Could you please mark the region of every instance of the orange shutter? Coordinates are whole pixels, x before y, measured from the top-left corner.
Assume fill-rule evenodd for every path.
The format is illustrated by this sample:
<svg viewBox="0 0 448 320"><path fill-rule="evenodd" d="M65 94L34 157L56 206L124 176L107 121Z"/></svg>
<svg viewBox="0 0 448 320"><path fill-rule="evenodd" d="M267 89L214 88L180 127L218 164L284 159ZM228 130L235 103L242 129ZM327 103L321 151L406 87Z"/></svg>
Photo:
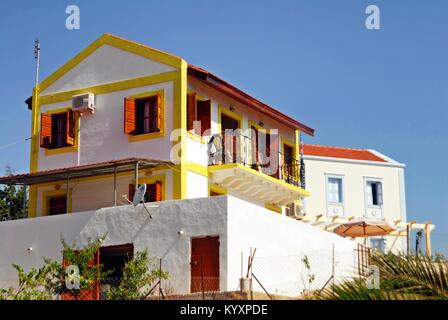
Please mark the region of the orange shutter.
<svg viewBox="0 0 448 320"><path fill-rule="evenodd" d="M135 100L133 99L125 98L124 101L124 133L127 134L134 134L136 127L136 113Z"/></svg>
<svg viewBox="0 0 448 320"><path fill-rule="evenodd" d="M41 116L41 127L40 144L42 148L51 148L52 146L52 115L50 114L42 113Z"/></svg>
<svg viewBox="0 0 448 320"><path fill-rule="evenodd" d="M193 121L195 120L196 114L196 93L189 93L191 94L187 94L187 130L192 130L193 128Z"/></svg>
<svg viewBox="0 0 448 320"><path fill-rule="evenodd" d="M155 184L155 201L162 201L162 185L161 181L156 181Z"/></svg>
<svg viewBox="0 0 448 320"><path fill-rule="evenodd" d="M72 146L74 145L75 137L75 116L74 112L70 109L68 109L67 112L67 116L66 135L66 144L70 146Z"/></svg>
<svg viewBox="0 0 448 320"><path fill-rule="evenodd" d="M160 94L157 94L156 99L156 109L157 115L156 113L157 121L156 131L161 131L162 129L163 114L162 109L162 98Z"/></svg>
<svg viewBox="0 0 448 320"><path fill-rule="evenodd" d="M203 135L205 131L210 130L211 122L211 114L210 116L211 108L211 103L210 99L205 101L197 101L197 120L201 122L201 126L200 135Z"/></svg>

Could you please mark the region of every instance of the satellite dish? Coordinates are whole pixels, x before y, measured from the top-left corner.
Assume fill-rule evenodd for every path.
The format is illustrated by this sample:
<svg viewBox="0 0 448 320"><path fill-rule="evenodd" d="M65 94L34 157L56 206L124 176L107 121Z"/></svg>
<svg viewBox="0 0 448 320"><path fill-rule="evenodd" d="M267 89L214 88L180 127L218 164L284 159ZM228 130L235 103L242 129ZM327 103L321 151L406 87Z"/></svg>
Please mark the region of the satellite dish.
<svg viewBox="0 0 448 320"><path fill-rule="evenodd" d="M152 220L152 216L145 204L144 197L146 193L147 188L146 184L141 184L137 189L134 195L132 203L135 207L136 206L140 203L143 203L143 206L146 211Z"/></svg>
<svg viewBox="0 0 448 320"><path fill-rule="evenodd" d="M141 184L137 189L134 195L133 200L132 202L134 206L136 206L143 201L144 203L144 197L146 193L147 188L146 184Z"/></svg>

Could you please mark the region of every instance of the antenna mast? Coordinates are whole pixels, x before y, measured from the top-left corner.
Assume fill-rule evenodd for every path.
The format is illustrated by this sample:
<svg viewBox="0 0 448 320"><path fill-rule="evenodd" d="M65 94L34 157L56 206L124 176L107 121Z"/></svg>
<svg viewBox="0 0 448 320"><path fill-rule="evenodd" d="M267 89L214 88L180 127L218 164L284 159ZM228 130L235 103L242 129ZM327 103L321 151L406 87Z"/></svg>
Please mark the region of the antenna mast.
<svg viewBox="0 0 448 320"><path fill-rule="evenodd" d="M34 57L36 61L36 74L35 83L36 89L39 82L39 73L40 55L40 43L38 38L36 38L34 48Z"/></svg>

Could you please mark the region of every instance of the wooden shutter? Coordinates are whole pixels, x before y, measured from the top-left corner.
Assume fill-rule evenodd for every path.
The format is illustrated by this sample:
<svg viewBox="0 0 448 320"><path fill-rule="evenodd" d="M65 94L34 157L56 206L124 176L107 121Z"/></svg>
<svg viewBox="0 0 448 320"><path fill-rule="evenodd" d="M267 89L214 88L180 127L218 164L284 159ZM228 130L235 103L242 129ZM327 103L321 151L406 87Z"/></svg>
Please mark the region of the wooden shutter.
<svg viewBox="0 0 448 320"><path fill-rule="evenodd" d="M162 185L161 181L157 181L153 183L152 183L147 186L147 191L148 199L146 199L150 202L162 201Z"/></svg>
<svg viewBox="0 0 448 320"><path fill-rule="evenodd" d="M67 116L66 135L66 144L70 146L72 146L74 145L75 137L75 116L74 112L70 109L68 109L67 112Z"/></svg>
<svg viewBox="0 0 448 320"><path fill-rule="evenodd" d="M211 122L211 103L210 99L205 101L197 101L197 120L201 122L201 126L200 135L203 135L205 131L210 130Z"/></svg>
<svg viewBox="0 0 448 320"><path fill-rule="evenodd" d="M161 131L162 129L163 118L162 105L162 98L160 94L157 94L155 104L156 102L156 116L157 122L156 127L156 131Z"/></svg>
<svg viewBox="0 0 448 320"><path fill-rule="evenodd" d="M124 101L124 133L127 134L134 134L136 129L136 111L135 100L133 99L125 98Z"/></svg>
<svg viewBox="0 0 448 320"><path fill-rule="evenodd" d="M161 181L156 181L155 184L155 201L162 201L162 185Z"/></svg>
<svg viewBox="0 0 448 320"><path fill-rule="evenodd" d="M42 113L41 116L41 123L40 140L40 144L42 148L51 148L52 146L52 115L50 114Z"/></svg>
<svg viewBox="0 0 448 320"><path fill-rule="evenodd" d="M195 120L196 116L196 93L189 93L191 94L187 94L187 130L192 130L193 128L193 121Z"/></svg>
<svg viewBox="0 0 448 320"><path fill-rule="evenodd" d="M135 193L135 185L133 184L129 184L128 198L130 201L134 201L133 200Z"/></svg>

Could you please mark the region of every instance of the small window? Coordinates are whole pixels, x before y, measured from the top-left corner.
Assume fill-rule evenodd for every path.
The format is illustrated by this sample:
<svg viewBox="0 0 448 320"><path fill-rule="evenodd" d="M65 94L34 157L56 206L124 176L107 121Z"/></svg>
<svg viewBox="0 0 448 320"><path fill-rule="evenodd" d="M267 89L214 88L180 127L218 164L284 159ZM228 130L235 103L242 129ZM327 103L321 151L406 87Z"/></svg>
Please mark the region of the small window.
<svg viewBox="0 0 448 320"><path fill-rule="evenodd" d="M328 201L331 203L337 203L339 204L343 202L343 195L342 178L338 177L328 177L327 184L327 191Z"/></svg>
<svg viewBox="0 0 448 320"><path fill-rule="evenodd" d="M367 204L371 206L379 206L383 205L383 198L382 183L378 181L367 181L366 189L367 195Z"/></svg>
<svg viewBox="0 0 448 320"><path fill-rule="evenodd" d="M138 135L159 132L162 130L162 118L161 95L157 94L155 95L137 99L125 98L124 103L124 133L132 135Z"/></svg>
<svg viewBox="0 0 448 320"><path fill-rule="evenodd" d="M156 182L149 184L147 184L147 187L146 192L144 198L144 202L153 202L162 201L162 182L160 181L156 181ZM135 192L135 188L134 184L130 184L129 187L129 200L131 200L132 202Z"/></svg>
<svg viewBox="0 0 448 320"><path fill-rule="evenodd" d="M189 93L187 96L187 130L193 130L194 133L198 135L203 135L210 130L211 122L211 100L200 100L196 98L196 93Z"/></svg>
<svg viewBox="0 0 448 320"><path fill-rule="evenodd" d="M59 196L52 196L48 198L48 215L56 215L63 214L67 213L66 207L67 203L67 198L64 194Z"/></svg>
<svg viewBox="0 0 448 320"><path fill-rule="evenodd" d="M383 253L385 252L385 239L381 238L371 238L370 241L370 247L373 249Z"/></svg>
<svg viewBox="0 0 448 320"><path fill-rule="evenodd" d="M65 112L51 114L45 113L41 113L41 129L40 133L41 147L48 149L53 149L66 147L74 145L75 135L75 117L74 113L70 108Z"/></svg>

